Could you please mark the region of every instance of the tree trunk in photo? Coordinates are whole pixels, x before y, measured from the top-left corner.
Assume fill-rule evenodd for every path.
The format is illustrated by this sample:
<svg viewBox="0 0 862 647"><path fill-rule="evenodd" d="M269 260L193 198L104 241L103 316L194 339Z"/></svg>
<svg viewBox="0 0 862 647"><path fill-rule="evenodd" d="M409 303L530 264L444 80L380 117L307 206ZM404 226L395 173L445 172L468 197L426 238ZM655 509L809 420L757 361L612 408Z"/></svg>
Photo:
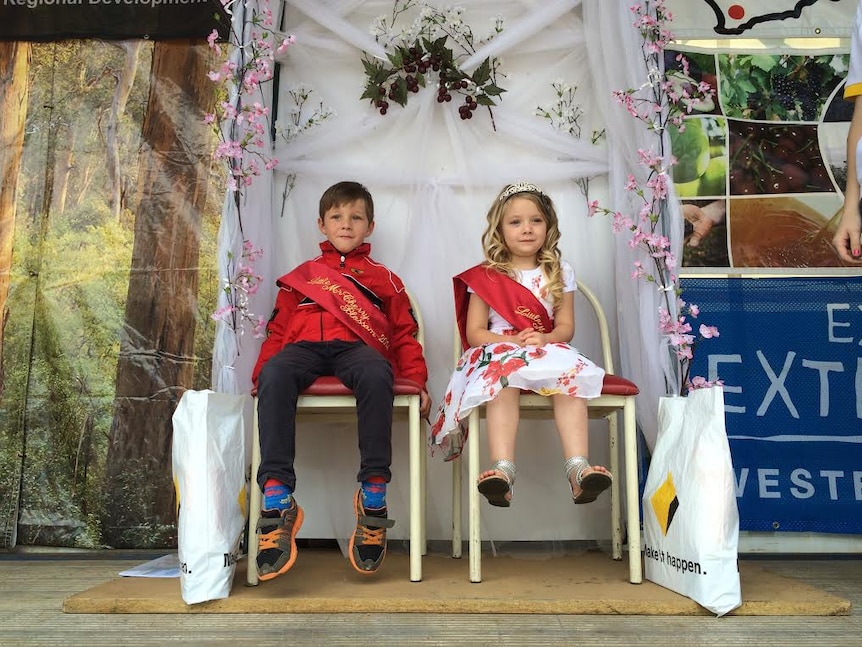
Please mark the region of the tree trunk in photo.
<svg viewBox="0 0 862 647"><path fill-rule="evenodd" d="M59 135L64 144L55 155L54 177L51 213L55 216L61 216L65 211L69 185L73 164L73 155L76 136L74 124L58 127Z"/></svg>
<svg viewBox="0 0 862 647"><path fill-rule="evenodd" d="M200 226L205 205L213 141L211 130L202 120L214 103L214 84L208 78L208 47L188 41L161 41L154 45L150 93L144 122L133 255L117 371L114 411L108 447L105 514L102 525L104 541L115 547L148 547L176 545L176 520L171 460L172 438L172 415L183 392L193 384L194 335L197 313L198 267Z"/></svg>
<svg viewBox="0 0 862 647"><path fill-rule="evenodd" d="M77 161L76 175L78 176L77 185L73 194L67 197L67 207L73 208L79 205L87 195L90 190L94 180L95 174L95 170L87 161L87 156L81 161Z"/></svg>
<svg viewBox="0 0 862 647"><path fill-rule="evenodd" d="M29 95L28 75L30 51L30 44L21 42L0 42L0 396L5 382L2 353L7 312L7 301L9 289L16 210L18 180L24 140L24 131Z"/></svg>
<svg viewBox="0 0 862 647"><path fill-rule="evenodd" d="M116 77L116 86L110 111L105 130L108 175L110 183L110 201L113 219L119 220L122 204L122 177L120 159L119 133L120 121L125 112L126 105L136 76L138 54L143 44L143 40L129 40L117 44L125 53L124 65Z"/></svg>

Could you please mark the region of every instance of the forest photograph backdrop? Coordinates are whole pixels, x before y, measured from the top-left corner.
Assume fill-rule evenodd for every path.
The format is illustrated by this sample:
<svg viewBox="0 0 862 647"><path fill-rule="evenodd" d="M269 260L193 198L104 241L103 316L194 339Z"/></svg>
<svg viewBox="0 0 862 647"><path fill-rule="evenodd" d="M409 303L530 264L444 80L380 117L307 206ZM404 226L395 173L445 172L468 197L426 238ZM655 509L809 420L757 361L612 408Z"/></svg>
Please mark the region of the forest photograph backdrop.
<svg viewBox="0 0 862 647"><path fill-rule="evenodd" d="M49 43L0 43L0 106L4 146L0 150L2 221L2 290L2 403L0 407L0 526L5 546L24 544L88 547L174 546L176 516L171 473L171 416L184 389L209 388L214 327L211 317L219 284L214 258L225 181L212 162L213 135L203 118L216 101L216 87L205 74L215 64L204 41L122 41L72 40ZM22 123L24 136L20 145L5 145ZM14 195L17 180L17 210L7 203Z"/></svg>

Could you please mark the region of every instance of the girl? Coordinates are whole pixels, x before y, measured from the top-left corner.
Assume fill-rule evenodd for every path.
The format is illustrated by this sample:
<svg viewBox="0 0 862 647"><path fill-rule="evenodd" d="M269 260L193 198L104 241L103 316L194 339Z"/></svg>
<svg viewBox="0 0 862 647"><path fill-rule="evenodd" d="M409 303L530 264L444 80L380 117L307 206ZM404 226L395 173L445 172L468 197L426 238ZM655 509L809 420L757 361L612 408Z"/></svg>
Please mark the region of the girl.
<svg viewBox="0 0 862 647"><path fill-rule="evenodd" d="M591 466L588 461L588 413L585 399L600 396L605 371L580 354L570 343L574 334L574 292L576 285L573 268L561 258L557 245L560 235L557 216L552 201L538 186L523 182L505 186L487 213L487 227L482 238L485 262L454 277L457 324L465 351L458 362L432 428L433 443L455 447L460 424L476 406L485 404L492 467L481 474L477 486L492 506L509 507L516 475L514 459L521 389L552 397L555 423L566 459L564 469L576 504L590 503L612 484L612 475L605 467Z"/></svg>

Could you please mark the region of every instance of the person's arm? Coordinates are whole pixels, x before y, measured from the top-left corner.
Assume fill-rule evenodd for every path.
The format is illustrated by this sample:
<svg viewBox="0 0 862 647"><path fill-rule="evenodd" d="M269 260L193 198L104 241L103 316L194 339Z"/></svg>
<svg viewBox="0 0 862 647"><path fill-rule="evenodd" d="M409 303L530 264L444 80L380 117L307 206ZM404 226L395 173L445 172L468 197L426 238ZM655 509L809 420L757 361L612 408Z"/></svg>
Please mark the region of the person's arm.
<svg viewBox="0 0 862 647"><path fill-rule="evenodd" d="M862 102L857 97L854 101L854 109L847 140L847 174L842 215L833 239L833 243L840 257L845 261L854 262L862 261L862 250L860 250L860 237L862 237L862 217L859 210L860 196L860 186L857 174L856 150L862 136Z"/></svg>
<svg viewBox="0 0 862 647"><path fill-rule="evenodd" d="M470 347L476 347L495 342L505 342L520 343L515 336L495 334L488 329L490 308L484 300L475 293L470 293L465 327L467 340Z"/></svg>
<svg viewBox="0 0 862 647"><path fill-rule="evenodd" d="M418 325L411 311L410 301L405 290L401 289L388 300L387 315L392 326L394 357L398 365L398 371L401 376L423 386L420 396L420 417L427 418L430 413L431 400L426 387L428 373L422 347L417 340Z"/></svg>
<svg viewBox="0 0 862 647"><path fill-rule="evenodd" d="M559 342L566 343L570 342L574 336L575 328L574 299L574 291L563 292L562 300L554 315L554 329L549 333L541 333L533 329L528 329L520 333L519 337L524 345L532 345L539 346L549 343L555 343Z"/></svg>
<svg viewBox="0 0 862 647"><path fill-rule="evenodd" d="M263 366L269 359L280 351L284 344L283 340L290 316L295 308L298 299L293 291L281 288L278 292L272 314L266 326L266 337L263 342L252 375L253 390L252 395L256 394L258 376Z"/></svg>

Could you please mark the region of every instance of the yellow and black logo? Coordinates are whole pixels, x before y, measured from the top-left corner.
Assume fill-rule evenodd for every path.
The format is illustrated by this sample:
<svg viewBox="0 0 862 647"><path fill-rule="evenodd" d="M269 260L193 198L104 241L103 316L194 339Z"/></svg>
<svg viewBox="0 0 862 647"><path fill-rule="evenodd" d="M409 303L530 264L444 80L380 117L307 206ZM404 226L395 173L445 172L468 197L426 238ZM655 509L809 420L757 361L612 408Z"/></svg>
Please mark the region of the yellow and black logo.
<svg viewBox="0 0 862 647"><path fill-rule="evenodd" d="M667 535L670 525L678 509L680 504L673 481L672 474L668 473L667 478L651 497L650 502L664 535Z"/></svg>

